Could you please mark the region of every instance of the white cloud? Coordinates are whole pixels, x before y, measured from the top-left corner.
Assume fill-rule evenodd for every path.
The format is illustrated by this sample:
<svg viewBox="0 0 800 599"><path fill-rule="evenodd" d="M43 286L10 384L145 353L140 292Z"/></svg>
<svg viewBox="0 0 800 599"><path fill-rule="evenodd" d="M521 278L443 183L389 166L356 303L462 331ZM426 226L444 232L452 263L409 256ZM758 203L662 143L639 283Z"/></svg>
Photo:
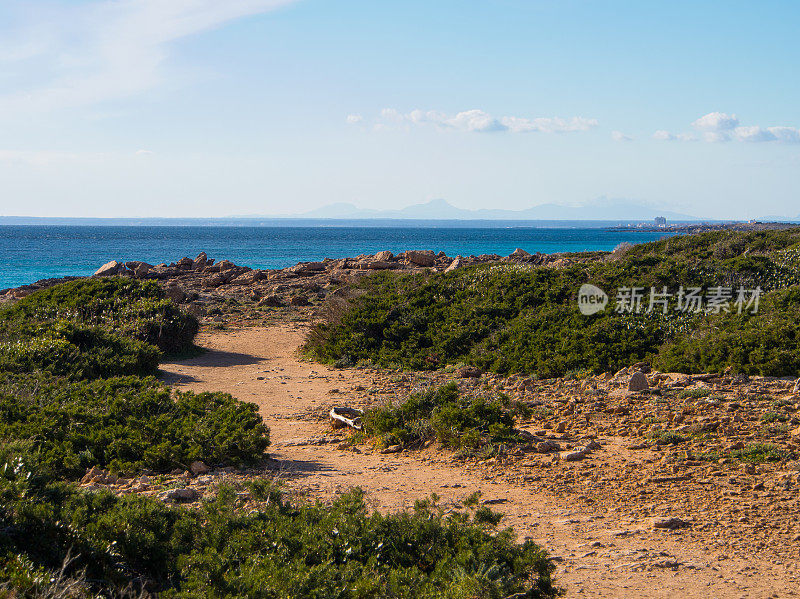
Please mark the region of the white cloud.
<svg viewBox="0 0 800 599"><path fill-rule="evenodd" d="M297 0L122 0L114 1L94 0L88 4L70 5L44 13L44 17L35 11L30 11L30 23L14 25L16 30L27 33L19 39L35 39L36 31L48 31L48 44L32 45L27 42L0 48L0 59L7 63L21 62L34 55L47 66L27 73L27 78L36 80L35 84L0 97L0 113L22 110L47 110L87 105L131 96L152 88L164 80L162 69L170 44L178 40L220 27L236 19L272 10Z"/></svg>
<svg viewBox="0 0 800 599"><path fill-rule="evenodd" d="M719 132L732 130L738 126L739 121L736 115L719 112L712 112L699 118L692 123L692 126L699 130L711 132Z"/></svg>
<svg viewBox="0 0 800 599"><path fill-rule="evenodd" d="M431 125L440 129L470 132L506 132L515 133L538 132L563 132L586 131L597 126L597 120L580 117L565 119L557 117L547 117L531 118L511 116L496 117L482 110L476 109L467 110L451 115L435 110L424 111L416 109L404 114L393 108L384 108L380 113L379 121L375 126L376 131L392 126L414 126Z"/></svg>
<svg viewBox="0 0 800 599"><path fill-rule="evenodd" d="M363 116L359 114L351 114L346 117L346 122L349 124L357 124L363 121Z"/></svg>
<svg viewBox="0 0 800 599"><path fill-rule="evenodd" d="M704 141L711 143L721 143L730 141L731 138L730 135L727 131L707 131L703 133L703 137Z"/></svg>
<svg viewBox="0 0 800 599"><path fill-rule="evenodd" d="M757 126L742 126L736 128L733 132L737 140L744 141L756 142L767 141L772 141L776 140L776 136L767 130Z"/></svg>
<svg viewBox="0 0 800 599"><path fill-rule="evenodd" d="M734 140L744 142L761 142L800 143L800 128L785 126L764 127L739 125L739 120L735 115L718 112L713 112L700 117L692 123L692 127L699 130L703 140L710 143L722 143ZM676 140L681 141L697 141L695 133L686 132L675 135L665 130L658 130L653 135L654 139L664 141Z"/></svg>
<svg viewBox="0 0 800 599"><path fill-rule="evenodd" d="M769 127L768 130L771 134L775 136L776 140L789 143L800 143L800 128L781 126L774 127Z"/></svg>
<svg viewBox="0 0 800 599"><path fill-rule="evenodd" d="M619 131L611 131L611 139L616 142L626 142L633 141L633 137L630 136Z"/></svg>
<svg viewBox="0 0 800 599"><path fill-rule="evenodd" d="M153 151L148 150L144 149L140 149L135 152L135 155L140 156L150 156L154 154Z"/></svg>

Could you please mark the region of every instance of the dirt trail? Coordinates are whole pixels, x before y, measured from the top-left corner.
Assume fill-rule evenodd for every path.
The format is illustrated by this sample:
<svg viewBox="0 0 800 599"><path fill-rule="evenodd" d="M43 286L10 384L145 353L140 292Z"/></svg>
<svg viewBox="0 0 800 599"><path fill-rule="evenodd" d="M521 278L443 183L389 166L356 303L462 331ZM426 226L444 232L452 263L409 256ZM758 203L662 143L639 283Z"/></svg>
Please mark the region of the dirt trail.
<svg viewBox="0 0 800 599"><path fill-rule="evenodd" d="M371 385L370 375L360 370L334 370L298 359L297 352L306 331L302 325L282 324L269 327L201 333L197 343L210 350L200 357L162 364L163 379L176 387L198 391L227 391L239 399L256 403L271 431L271 452L292 487L308 491L312 497L324 498L358 485L366 491L369 503L384 512L411 507L416 500L437 492L444 507L456 505L474 490L480 490L493 509L507 514L503 524L514 527L521 539L534 539L556 559L558 584L567 588L567 597L773 597L798 596L800 587L795 564L732 559L715 551L712 537L705 545L689 539L682 531L653 530L649 520L622 519L612 511L593 511L576 498L551 497L537 490L535 482L515 485L452 461L447 453L432 449L387 455L365 449L362 453L337 449L336 443L312 444L331 431L324 417L331 405L356 405L354 389ZM616 452L624 452L621 443L609 439L607 460Z"/></svg>

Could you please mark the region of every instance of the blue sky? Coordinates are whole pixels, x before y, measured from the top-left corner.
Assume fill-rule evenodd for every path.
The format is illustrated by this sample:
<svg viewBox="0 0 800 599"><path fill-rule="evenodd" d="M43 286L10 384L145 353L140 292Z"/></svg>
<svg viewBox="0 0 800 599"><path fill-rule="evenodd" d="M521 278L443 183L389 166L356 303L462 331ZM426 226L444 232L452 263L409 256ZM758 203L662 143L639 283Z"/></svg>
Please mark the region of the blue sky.
<svg viewBox="0 0 800 599"><path fill-rule="evenodd" d="M0 5L0 214L82 216L217 216L300 212L333 202L351 202L367 208L395 208L440 197L461 208L524 208L548 202L580 206L600 196L622 198L704 217L737 218L800 214L800 79L799 2L507 0L463 1L203 0L5 0Z"/></svg>

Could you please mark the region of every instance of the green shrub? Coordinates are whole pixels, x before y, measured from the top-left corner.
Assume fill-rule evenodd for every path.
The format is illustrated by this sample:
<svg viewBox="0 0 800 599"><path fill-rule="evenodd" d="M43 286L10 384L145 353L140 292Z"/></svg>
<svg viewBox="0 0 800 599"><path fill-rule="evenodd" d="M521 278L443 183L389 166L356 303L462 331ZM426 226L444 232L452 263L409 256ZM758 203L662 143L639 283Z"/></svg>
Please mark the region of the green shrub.
<svg viewBox="0 0 800 599"><path fill-rule="evenodd" d="M748 444L745 448L731 452L731 456L742 461L753 463L761 463L788 459L790 455L788 451L776 445L767 443Z"/></svg>
<svg viewBox="0 0 800 599"><path fill-rule="evenodd" d="M461 396L457 387L453 382L438 388L412 395L400 404L367 409L362 419L365 434L380 439L385 445L417 443L434 438L450 448L475 447L485 442L498 443L502 442L517 443L523 441L514 428L514 416L527 413L527 407L517 403L512 404L506 396L490 399L479 397Z"/></svg>
<svg viewBox="0 0 800 599"><path fill-rule="evenodd" d="M0 321L12 329L19 324L59 322L64 320L95 327L101 327L155 346L168 353L175 353L188 350L198 329L197 319L183 312L168 299L156 282L131 279L107 278L83 279L60 284L34 293L0 312Z"/></svg>
<svg viewBox="0 0 800 599"><path fill-rule="evenodd" d="M255 405L241 402L224 393L175 393L152 378L113 378L89 382L70 382L45 376L0 374L0 442L29 440L41 468L60 477L80 477L87 468L98 465L118 473L133 474L142 470L167 471L177 467L186 468L195 459L211 464L243 464L260 460L269 442L269 430L263 423Z"/></svg>
<svg viewBox="0 0 800 599"><path fill-rule="evenodd" d="M227 486L196 510L166 506L157 500L130 495L117 498L108 492L88 493L32 475L21 462L0 466L0 577L24 594L46 585L47 573L59 569L68 553L74 557L67 574L85 569L87 580L95 581L95 589L108 594L134 583L145 584L165 598L240 597L435 598L506 597L520 592L531 598L556 596L551 579L553 568L543 551L531 541L517 546L512 531L491 532L498 515L480 509L472 519L466 514L443 515L432 501L418 502L414 511L387 515L367 512L362 493L355 490L336 499L332 505L295 505L270 492L271 500L257 509L241 510L234 490Z"/></svg>
<svg viewBox="0 0 800 599"><path fill-rule="evenodd" d="M99 327L92 327L61 320L45 324L34 324L18 327L12 340L0 341L0 371L23 373L30 372L41 372L77 379L84 379L122 375L137 375L144 376L156 373L161 352L154 346L135 339L114 333Z"/></svg>
<svg viewBox="0 0 800 599"><path fill-rule="evenodd" d="M800 353L797 348L800 343L800 287L793 287L771 292L762 296L757 314L732 312L706 316L695 329L675 336L662 350L654 364L662 370L685 372L721 372L728 368L740 373L770 376L794 376L800 373Z"/></svg>
<svg viewBox="0 0 800 599"><path fill-rule="evenodd" d="M0 309L0 370L15 372L30 372L39 371L79 379L135 374L144 375L155 374L161 350L170 353L184 352L191 348L198 326L196 318L182 312L165 297L157 283L115 278L73 280L36 292L8 307Z"/></svg>
<svg viewBox="0 0 800 599"><path fill-rule="evenodd" d="M517 372L552 378L572 372L593 373L616 370L640 361L649 361L660 369L693 373L724 370L769 375L800 374L800 354L796 350L800 333L800 228L788 231L748 233L722 232L676 237L636 246L588 263L558 268L508 264L469 267L452 272L409 275L385 271L363 279L347 310L335 309L335 318L312 329L305 350L311 358L327 363L354 364L366 360L383 367L394 364L413 369L437 369L449 364L465 363L502 373ZM677 290L677 286L710 288L720 286L763 290L758 314L742 313L703 314L677 311L674 296L666 314L656 311L621 315L610 308L589 317L578 312L577 293L583 283L592 283L612 294L621 286ZM736 252L741 246L748 249L747 256Z"/></svg>

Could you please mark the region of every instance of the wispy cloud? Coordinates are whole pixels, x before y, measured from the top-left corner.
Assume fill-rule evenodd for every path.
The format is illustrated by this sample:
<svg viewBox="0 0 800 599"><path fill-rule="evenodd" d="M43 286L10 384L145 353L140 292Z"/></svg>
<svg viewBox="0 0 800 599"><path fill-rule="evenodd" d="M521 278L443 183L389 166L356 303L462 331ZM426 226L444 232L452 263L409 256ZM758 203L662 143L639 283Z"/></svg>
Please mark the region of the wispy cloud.
<svg viewBox="0 0 800 599"><path fill-rule="evenodd" d="M633 141L633 137L624 133L620 131L611 131L611 139L616 142L626 142Z"/></svg>
<svg viewBox="0 0 800 599"><path fill-rule="evenodd" d="M432 126L441 130L485 133L496 132L523 133L533 132L560 133L590 130L598 125L597 119L579 117L564 118L556 117L539 117L533 118L514 116L496 117L482 110L473 109L451 114L433 110L424 111L419 109L404 113L393 108L384 108L374 123L375 129L384 129L394 127L409 128L413 126Z"/></svg>
<svg viewBox="0 0 800 599"><path fill-rule="evenodd" d="M25 11L25 3L17 3L24 8L15 13L21 22L12 24L14 30L25 32L17 40L0 45L0 60L7 71L16 66L26 74L25 81L36 81L0 97L0 114L21 110L47 110L87 105L128 97L151 89L163 80L162 66L168 55L170 45L178 40L220 27L236 19L273 10L297 0L136 0L95 0L88 3L74 4L64 3L44 12L34 8ZM31 73L26 62L36 59L36 70ZM31 39L42 40L32 44Z"/></svg>
<svg viewBox="0 0 800 599"><path fill-rule="evenodd" d="M737 115L720 112L713 112L696 119L691 126L698 131L704 141L712 143L727 142L734 140L744 142L769 142L800 143L800 128L785 126L773 126L769 127L753 126L741 126ZM698 136L689 132L674 134L665 130L658 130L653 134L652 138L661 141L696 141Z"/></svg>

